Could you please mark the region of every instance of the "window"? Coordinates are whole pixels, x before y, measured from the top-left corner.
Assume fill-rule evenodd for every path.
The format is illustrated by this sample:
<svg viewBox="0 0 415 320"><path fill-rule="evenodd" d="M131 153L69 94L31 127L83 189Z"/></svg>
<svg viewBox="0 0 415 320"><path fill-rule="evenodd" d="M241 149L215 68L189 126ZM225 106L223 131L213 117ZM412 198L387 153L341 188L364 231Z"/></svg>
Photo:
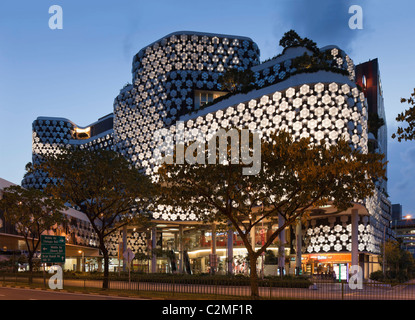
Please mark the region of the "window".
<svg viewBox="0 0 415 320"><path fill-rule="evenodd" d="M205 92L201 92L200 95L200 106L206 105L208 103L213 102L213 94L211 93Z"/></svg>
<svg viewBox="0 0 415 320"><path fill-rule="evenodd" d="M223 95L227 94L227 92L213 91L202 91L196 90L195 93L194 103L195 105L195 109L200 109L198 108L202 107L207 104L211 103L216 99Z"/></svg>
<svg viewBox="0 0 415 320"><path fill-rule="evenodd" d="M367 81L365 75L363 75L362 78L362 84L364 89L368 88L367 87Z"/></svg>
<svg viewBox="0 0 415 320"><path fill-rule="evenodd" d="M73 133L74 138L80 140L89 139L91 135L91 132L90 127L86 128L80 128L76 127L75 129L74 127L74 135Z"/></svg>

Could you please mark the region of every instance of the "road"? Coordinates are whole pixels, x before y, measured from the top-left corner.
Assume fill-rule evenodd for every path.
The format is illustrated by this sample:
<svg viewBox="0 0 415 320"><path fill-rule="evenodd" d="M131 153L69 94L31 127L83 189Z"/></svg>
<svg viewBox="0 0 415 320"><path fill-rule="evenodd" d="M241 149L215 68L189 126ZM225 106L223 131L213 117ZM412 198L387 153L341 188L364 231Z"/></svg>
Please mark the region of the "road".
<svg viewBox="0 0 415 320"><path fill-rule="evenodd" d="M133 298L101 295L72 293L66 292L48 291L36 289L13 288L7 287L0 287L0 300L122 300L131 299Z"/></svg>

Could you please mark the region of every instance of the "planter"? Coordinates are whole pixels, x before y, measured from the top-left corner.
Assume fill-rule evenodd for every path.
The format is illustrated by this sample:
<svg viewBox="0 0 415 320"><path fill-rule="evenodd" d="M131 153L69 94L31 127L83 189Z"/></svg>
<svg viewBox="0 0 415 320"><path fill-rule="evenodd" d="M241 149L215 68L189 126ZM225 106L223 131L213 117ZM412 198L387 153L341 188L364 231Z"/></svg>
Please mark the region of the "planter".
<svg viewBox="0 0 415 320"><path fill-rule="evenodd" d="M264 276L278 276L278 265L274 264L265 264L264 267Z"/></svg>

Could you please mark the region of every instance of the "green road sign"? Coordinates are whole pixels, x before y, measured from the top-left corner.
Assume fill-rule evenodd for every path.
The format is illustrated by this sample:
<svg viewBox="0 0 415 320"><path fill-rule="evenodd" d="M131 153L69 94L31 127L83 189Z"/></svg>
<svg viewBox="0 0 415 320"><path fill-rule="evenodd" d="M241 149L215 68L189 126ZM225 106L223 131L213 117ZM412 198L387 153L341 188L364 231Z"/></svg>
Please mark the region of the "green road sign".
<svg viewBox="0 0 415 320"><path fill-rule="evenodd" d="M41 235L41 263L65 263L65 237L60 236Z"/></svg>

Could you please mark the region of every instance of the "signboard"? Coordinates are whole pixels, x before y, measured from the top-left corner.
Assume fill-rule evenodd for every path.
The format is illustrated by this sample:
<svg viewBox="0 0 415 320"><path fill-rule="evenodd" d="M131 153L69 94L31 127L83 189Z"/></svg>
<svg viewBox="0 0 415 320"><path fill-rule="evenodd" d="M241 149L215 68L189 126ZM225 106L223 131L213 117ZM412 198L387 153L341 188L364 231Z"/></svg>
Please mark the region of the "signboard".
<svg viewBox="0 0 415 320"><path fill-rule="evenodd" d="M41 263L65 263L65 237L60 236L41 235Z"/></svg>
<svg viewBox="0 0 415 320"><path fill-rule="evenodd" d="M308 263L312 262L309 260L313 260L314 262L325 263L347 263L351 261L351 254L347 253L335 253L333 254L306 254L302 255L302 262L304 263Z"/></svg>
<svg viewBox="0 0 415 320"><path fill-rule="evenodd" d="M124 259L126 259L128 264L127 263L129 274L129 284L130 282L131 277L130 276L131 262L134 258L135 256L134 252L129 248L127 248L127 249L123 254Z"/></svg>
<svg viewBox="0 0 415 320"><path fill-rule="evenodd" d="M343 280L348 281L348 275L349 277L348 270L348 264L346 263L341 263L337 264L334 264L333 267L334 271L336 275L336 280L342 281Z"/></svg>
<svg viewBox="0 0 415 320"><path fill-rule="evenodd" d="M129 266L131 262L134 259L135 255L131 249L129 248L127 248L127 249L123 254L124 259L126 259L128 263Z"/></svg>

